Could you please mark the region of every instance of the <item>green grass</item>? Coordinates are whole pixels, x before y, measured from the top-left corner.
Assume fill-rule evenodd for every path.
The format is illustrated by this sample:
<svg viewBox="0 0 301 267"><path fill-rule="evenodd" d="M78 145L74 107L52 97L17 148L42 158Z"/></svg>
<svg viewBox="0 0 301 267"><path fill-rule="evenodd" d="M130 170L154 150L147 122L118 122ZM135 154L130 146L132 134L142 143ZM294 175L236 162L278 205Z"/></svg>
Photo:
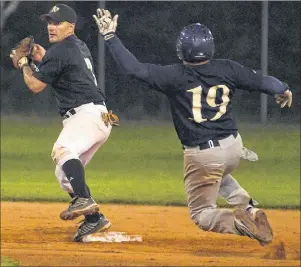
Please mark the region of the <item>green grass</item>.
<svg viewBox="0 0 301 267"><path fill-rule="evenodd" d="M1 256L1 264L0 266L2 267L17 266L18 266L18 263L15 261L14 261L8 257L4 256Z"/></svg>
<svg viewBox="0 0 301 267"><path fill-rule="evenodd" d="M167 205L171 204L186 205L186 200L183 182L183 158L181 146L171 123L122 122L120 127L115 127L108 141L97 153L87 167L86 178L95 199L103 203L133 203ZM56 139L61 128L60 120L50 120L46 122L39 120L12 120L3 117L1 131L1 196L3 200L54 201L64 201L69 200L69 196L61 190L54 175L54 165L50 156L53 143ZM239 182L262 206L269 207L296 208L300 207L300 132L299 125L287 127L282 125L261 127L262 126L241 126L240 130L245 146L255 151L259 156L259 162L249 162L243 161L237 170L232 174Z"/></svg>

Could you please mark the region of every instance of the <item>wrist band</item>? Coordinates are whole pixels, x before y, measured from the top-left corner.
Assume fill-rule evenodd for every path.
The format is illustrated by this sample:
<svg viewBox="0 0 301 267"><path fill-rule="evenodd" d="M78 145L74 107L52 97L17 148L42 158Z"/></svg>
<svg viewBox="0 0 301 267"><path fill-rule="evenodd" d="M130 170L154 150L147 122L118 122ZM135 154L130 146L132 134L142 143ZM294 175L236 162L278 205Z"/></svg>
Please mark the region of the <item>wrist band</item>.
<svg viewBox="0 0 301 267"><path fill-rule="evenodd" d="M23 68L27 66L30 67L28 63L25 63L25 65L24 63L20 69L23 73Z"/></svg>
<svg viewBox="0 0 301 267"><path fill-rule="evenodd" d="M110 39L115 36L115 33L114 32L110 32L108 33L103 36L105 41L106 41Z"/></svg>

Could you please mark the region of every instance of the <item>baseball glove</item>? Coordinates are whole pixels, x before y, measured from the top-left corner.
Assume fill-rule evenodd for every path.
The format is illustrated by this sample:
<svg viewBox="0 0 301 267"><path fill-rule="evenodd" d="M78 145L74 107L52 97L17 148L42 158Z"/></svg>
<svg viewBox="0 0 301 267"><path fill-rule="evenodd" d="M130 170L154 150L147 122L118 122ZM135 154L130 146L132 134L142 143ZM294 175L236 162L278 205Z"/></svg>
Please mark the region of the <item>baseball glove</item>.
<svg viewBox="0 0 301 267"><path fill-rule="evenodd" d="M31 36L30 36L23 39L11 50L10 57L12 58L12 62L15 68L20 69L21 69L23 65L28 64L29 59L31 61L32 54L33 52L34 42L34 38Z"/></svg>
<svg viewBox="0 0 301 267"><path fill-rule="evenodd" d="M108 127L109 124L113 126L119 126L119 119L117 115L112 113L112 110L111 110L107 113L102 113L102 119L106 126Z"/></svg>
<svg viewBox="0 0 301 267"><path fill-rule="evenodd" d="M242 152L241 158L249 161L257 161L258 159L258 155L253 151L245 147L243 147Z"/></svg>

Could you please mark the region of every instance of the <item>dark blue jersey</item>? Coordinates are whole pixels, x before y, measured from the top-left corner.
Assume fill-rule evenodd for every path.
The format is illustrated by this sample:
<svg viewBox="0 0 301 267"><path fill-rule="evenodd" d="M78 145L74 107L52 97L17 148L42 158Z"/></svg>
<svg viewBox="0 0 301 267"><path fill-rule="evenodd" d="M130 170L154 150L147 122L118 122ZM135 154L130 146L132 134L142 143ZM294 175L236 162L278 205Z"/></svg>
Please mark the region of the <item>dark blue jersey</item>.
<svg viewBox="0 0 301 267"><path fill-rule="evenodd" d="M125 48L117 36L106 41L106 45L117 63L126 74L141 80L152 86L156 90L160 91L168 97L175 128L182 145L193 146L201 144L211 140L223 138L231 134L236 133L237 127L233 117L231 100L237 89L252 91L258 91L269 94L282 93L286 90L287 85L270 76L265 76L230 60L215 59L201 65L191 65L177 64L164 66L138 62L136 58Z"/></svg>
<svg viewBox="0 0 301 267"><path fill-rule="evenodd" d="M85 43L79 39L74 35L65 38L63 41L53 44L46 52L46 53L38 67L39 71L34 73L34 76L41 81L50 85L54 88L54 92L60 114L63 115L70 109L90 102L101 103L105 100L105 94L98 87L94 71L92 58L89 50Z"/></svg>

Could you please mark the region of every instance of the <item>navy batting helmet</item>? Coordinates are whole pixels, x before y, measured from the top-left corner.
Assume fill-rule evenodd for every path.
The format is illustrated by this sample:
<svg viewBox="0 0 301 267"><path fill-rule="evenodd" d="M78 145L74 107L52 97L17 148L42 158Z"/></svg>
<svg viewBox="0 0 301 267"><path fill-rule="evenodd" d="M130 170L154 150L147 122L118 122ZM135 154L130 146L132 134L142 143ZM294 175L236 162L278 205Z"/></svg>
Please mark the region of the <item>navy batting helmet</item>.
<svg viewBox="0 0 301 267"><path fill-rule="evenodd" d="M210 30L204 25L199 23L195 23L184 27L179 36L177 40L176 48L177 50L177 55L180 60L184 60L188 62L199 62L211 59L213 56L215 48L214 43L214 39L212 34Z"/></svg>

